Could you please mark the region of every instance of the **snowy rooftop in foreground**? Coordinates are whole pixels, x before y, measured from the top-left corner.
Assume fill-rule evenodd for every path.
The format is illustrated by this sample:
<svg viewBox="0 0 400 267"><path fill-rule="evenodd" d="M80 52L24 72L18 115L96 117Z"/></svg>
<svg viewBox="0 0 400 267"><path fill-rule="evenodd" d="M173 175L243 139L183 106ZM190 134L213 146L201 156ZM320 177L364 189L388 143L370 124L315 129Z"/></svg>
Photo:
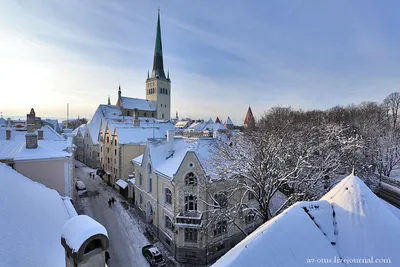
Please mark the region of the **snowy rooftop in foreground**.
<svg viewBox="0 0 400 267"><path fill-rule="evenodd" d="M155 111L156 109L153 104L150 100L136 98L126 97L121 97L122 104L123 108L128 109L135 109L147 111Z"/></svg>
<svg viewBox="0 0 400 267"><path fill-rule="evenodd" d="M66 242L73 252L77 252L85 241L91 237L100 234L106 236L108 239L107 229L106 231L105 227L90 217L86 215L80 215L74 217L67 222L64 226L62 230L62 238L64 238Z"/></svg>
<svg viewBox="0 0 400 267"><path fill-rule="evenodd" d="M61 135L57 133L54 129L47 125L46 125L41 128L42 131L43 129L43 139L46 140L66 140ZM27 133L26 130L18 130L15 128L10 128L11 132L11 140L25 140L25 134ZM0 140L6 140L6 133L7 127L0 127ZM35 133L39 132L35 129Z"/></svg>
<svg viewBox="0 0 400 267"><path fill-rule="evenodd" d="M303 266L311 266L307 259L370 259L371 257L391 260L390 266L400 266L400 221L381 199L374 195L372 191L357 177L350 175L344 179L318 201L310 202L300 202L293 205L276 217L265 223L216 262L213 266L275 266L280 267ZM322 265L348 266L342 263L326 263ZM368 266L382 266L382 264L368 264Z"/></svg>
<svg viewBox="0 0 400 267"><path fill-rule="evenodd" d="M65 267L65 251L60 242L63 226L70 218L77 215L70 201L63 198L54 190L48 188L43 185L33 181L1 163L0 164L0 255L0 266L24 267L29 266L54 267Z"/></svg>

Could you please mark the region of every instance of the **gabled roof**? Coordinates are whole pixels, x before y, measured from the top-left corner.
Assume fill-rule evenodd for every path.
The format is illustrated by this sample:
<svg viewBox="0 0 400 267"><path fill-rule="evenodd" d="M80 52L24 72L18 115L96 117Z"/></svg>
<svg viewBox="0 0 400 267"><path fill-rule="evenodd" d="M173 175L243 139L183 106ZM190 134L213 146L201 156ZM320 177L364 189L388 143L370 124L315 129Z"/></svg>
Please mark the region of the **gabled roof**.
<svg viewBox="0 0 400 267"><path fill-rule="evenodd" d="M212 131L223 130L227 130L227 128L223 125L220 123L214 123L210 118L210 120L206 122L202 122L194 123L188 127L189 130L196 131L206 131L204 130Z"/></svg>
<svg viewBox="0 0 400 267"><path fill-rule="evenodd" d="M228 115L227 122L226 120L225 125L233 125L233 123L229 116Z"/></svg>
<svg viewBox="0 0 400 267"><path fill-rule="evenodd" d="M144 111L156 111L156 109L152 102L149 100L136 98L126 97L121 97L122 105L123 108L128 109L136 109Z"/></svg>
<svg viewBox="0 0 400 267"><path fill-rule="evenodd" d="M252 112L251 107L249 107L247 112L246 115L244 122L244 125L247 126L251 126L255 125L255 120Z"/></svg>
<svg viewBox="0 0 400 267"><path fill-rule="evenodd" d="M47 125L46 125L41 128L42 131L43 129L43 136L44 140L57 140L57 141L66 139L56 132L53 128ZM10 128L11 132L11 140L17 140L15 139L21 140L25 140L26 130L22 131L20 131L15 128ZM6 133L7 127L0 127L0 140L5 140L6 138ZM38 131L39 130L35 130L36 135Z"/></svg>
<svg viewBox="0 0 400 267"><path fill-rule="evenodd" d="M300 202L293 205L278 216L265 223L252 233L216 262L213 266L276 266L285 267L310 265L309 259L371 259L390 259L393 265L400 265L400 245L398 241L400 237L400 221L387 207L358 177L351 175L344 179L329 192L319 201L309 202ZM332 263L333 266L347 266L346 264Z"/></svg>
<svg viewBox="0 0 400 267"><path fill-rule="evenodd" d="M216 141L212 139L182 138L175 137L173 146L174 152L169 151L167 142L165 138L159 139L149 139L147 145L147 150L150 154L151 161L153 170L166 176L172 179L178 170L184 158L189 151L194 152L199 160L206 174L212 174L208 171L209 167L207 160L210 156L209 147ZM144 156L144 154L131 161L137 164L141 164Z"/></svg>
<svg viewBox="0 0 400 267"><path fill-rule="evenodd" d="M140 144L145 145L148 138L161 138L165 137L167 130L171 130L174 129L174 125L171 123L154 123L154 127L149 125L148 127L116 127L115 132L118 137L118 144Z"/></svg>
<svg viewBox="0 0 400 267"><path fill-rule="evenodd" d="M219 118L218 116L215 121L215 123L221 123L220 119Z"/></svg>
<svg viewBox="0 0 400 267"><path fill-rule="evenodd" d="M64 224L72 217L77 215L75 210L70 202L63 198L54 190L50 189L39 183L33 181L17 172L4 164L0 163L0 195L2 200L0 202L0 234L1 238L0 245L0 252L1 266L25 267L30 266L53 267L65 267L65 251L61 244L61 237Z"/></svg>

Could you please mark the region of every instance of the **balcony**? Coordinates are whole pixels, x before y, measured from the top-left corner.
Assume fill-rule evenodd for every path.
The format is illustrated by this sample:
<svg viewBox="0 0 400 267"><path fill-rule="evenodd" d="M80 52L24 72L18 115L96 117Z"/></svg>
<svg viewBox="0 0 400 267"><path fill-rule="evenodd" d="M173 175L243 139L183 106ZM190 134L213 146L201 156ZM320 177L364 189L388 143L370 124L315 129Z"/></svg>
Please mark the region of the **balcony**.
<svg viewBox="0 0 400 267"><path fill-rule="evenodd" d="M176 215L176 220L175 227L194 228L198 229L201 228L202 224L202 213L198 211L182 211L177 217Z"/></svg>

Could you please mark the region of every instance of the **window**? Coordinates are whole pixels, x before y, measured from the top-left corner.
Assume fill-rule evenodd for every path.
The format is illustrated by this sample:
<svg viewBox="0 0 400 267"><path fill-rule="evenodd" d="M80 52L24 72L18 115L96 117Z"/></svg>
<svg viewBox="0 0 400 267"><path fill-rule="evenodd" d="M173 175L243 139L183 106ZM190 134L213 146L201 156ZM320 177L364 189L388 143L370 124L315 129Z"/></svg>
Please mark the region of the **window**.
<svg viewBox="0 0 400 267"><path fill-rule="evenodd" d="M139 185L142 186L142 175L143 174L139 173Z"/></svg>
<svg viewBox="0 0 400 267"><path fill-rule="evenodd" d="M109 148L107 148L107 153L109 153Z"/></svg>
<svg viewBox="0 0 400 267"><path fill-rule="evenodd" d="M147 112L144 112L144 117L147 117Z"/></svg>
<svg viewBox="0 0 400 267"><path fill-rule="evenodd" d="M116 164L116 159L114 157L114 164Z"/></svg>
<svg viewBox="0 0 400 267"><path fill-rule="evenodd" d="M172 193L170 189L166 188L165 191L165 202L168 204L172 205Z"/></svg>
<svg viewBox="0 0 400 267"><path fill-rule="evenodd" d="M161 108L163 106L161 103Z"/></svg>
<svg viewBox="0 0 400 267"><path fill-rule="evenodd" d="M254 211L250 211L245 217L245 223L248 223L246 224L253 222L254 222L255 218L255 213Z"/></svg>
<svg viewBox="0 0 400 267"><path fill-rule="evenodd" d="M148 190L149 193L152 192L152 179L153 178L149 177Z"/></svg>
<svg viewBox="0 0 400 267"><path fill-rule="evenodd" d="M143 202L143 198L141 193L139 196L139 203L142 204Z"/></svg>
<svg viewBox="0 0 400 267"><path fill-rule="evenodd" d="M101 153L102 151L102 146L101 148Z"/></svg>
<svg viewBox="0 0 400 267"><path fill-rule="evenodd" d="M185 211L197 211L197 197L192 195L188 195L190 196L185 196Z"/></svg>
<svg viewBox="0 0 400 267"><path fill-rule="evenodd" d="M115 153L114 153L116 157L117 153L117 149L114 150Z"/></svg>
<svg viewBox="0 0 400 267"><path fill-rule="evenodd" d="M171 230L172 232L173 228L173 224L171 220L168 216L165 216L165 228Z"/></svg>
<svg viewBox="0 0 400 267"><path fill-rule="evenodd" d="M97 157L100 157L100 153L97 153Z"/></svg>
<svg viewBox="0 0 400 267"><path fill-rule="evenodd" d="M164 118L164 114L162 114L162 118Z"/></svg>
<svg viewBox="0 0 400 267"><path fill-rule="evenodd" d="M225 247L225 243L221 243L223 244L218 245L216 249L218 251L223 250Z"/></svg>
<svg viewBox="0 0 400 267"><path fill-rule="evenodd" d="M214 236L220 235L227 232L227 221L222 221L218 222L215 226L214 232Z"/></svg>
<svg viewBox="0 0 400 267"><path fill-rule="evenodd" d="M107 158L108 162L109 165L110 163L110 158Z"/></svg>
<svg viewBox="0 0 400 267"><path fill-rule="evenodd" d="M127 115L129 118L130 114L130 111L127 111Z"/></svg>
<svg viewBox="0 0 400 267"><path fill-rule="evenodd" d="M114 143L115 147L117 144L117 140L115 140Z"/></svg>
<svg viewBox="0 0 400 267"><path fill-rule="evenodd" d="M107 143L109 143L109 136L107 136Z"/></svg>
<svg viewBox="0 0 400 267"><path fill-rule="evenodd" d="M225 208L227 206L228 202L227 196L227 192L223 191L214 195L215 204L215 208Z"/></svg>
<svg viewBox="0 0 400 267"><path fill-rule="evenodd" d="M152 172L152 168L150 162L148 165L148 174L151 174Z"/></svg>
<svg viewBox="0 0 400 267"><path fill-rule="evenodd" d="M185 241L188 242L197 242L197 229L185 228Z"/></svg>
<svg viewBox="0 0 400 267"><path fill-rule="evenodd" d="M197 185L197 178L194 174L193 172L189 172L185 177L185 184L188 185Z"/></svg>
<svg viewBox="0 0 400 267"><path fill-rule="evenodd" d="M154 117L154 112L152 112L152 117Z"/></svg>

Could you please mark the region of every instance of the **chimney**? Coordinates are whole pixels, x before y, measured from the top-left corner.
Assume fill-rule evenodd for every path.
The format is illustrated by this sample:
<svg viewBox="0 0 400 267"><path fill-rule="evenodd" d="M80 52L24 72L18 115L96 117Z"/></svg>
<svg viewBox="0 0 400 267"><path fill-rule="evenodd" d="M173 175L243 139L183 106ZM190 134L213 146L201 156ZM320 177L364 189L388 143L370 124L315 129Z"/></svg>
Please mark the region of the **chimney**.
<svg viewBox="0 0 400 267"><path fill-rule="evenodd" d="M11 119L9 118L7 118L7 127L9 127L10 129L11 125Z"/></svg>
<svg viewBox="0 0 400 267"><path fill-rule="evenodd" d="M32 107L30 114L27 114L27 122L26 120L27 126L27 132L25 136L26 138L26 148L29 149L33 149L38 147L38 141L37 143L38 138L37 134L35 132L35 113L33 108Z"/></svg>
<svg viewBox="0 0 400 267"><path fill-rule="evenodd" d="M11 140L11 129L7 128L6 131L6 140Z"/></svg>
<svg viewBox="0 0 400 267"><path fill-rule="evenodd" d="M44 138L43 134L43 130L41 129L39 129L37 133L38 133L38 140L43 140Z"/></svg>
<svg viewBox="0 0 400 267"><path fill-rule="evenodd" d="M79 215L73 217L67 221L62 230L61 243L65 250L65 267L104 267L109 255L107 251L109 244L109 240L107 231L105 227L87 215Z"/></svg>
<svg viewBox="0 0 400 267"><path fill-rule="evenodd" d="M168 151L170 152L174 151L174 130L170 129L171 130L167 130L167 137Z"/></svg>
<svg viewBox="0 0 400 267"><path fill-rule="evenodd" d="M135 108L133 112L133 125L136 126L140 126L139 113L138 109Z"/></svg>

